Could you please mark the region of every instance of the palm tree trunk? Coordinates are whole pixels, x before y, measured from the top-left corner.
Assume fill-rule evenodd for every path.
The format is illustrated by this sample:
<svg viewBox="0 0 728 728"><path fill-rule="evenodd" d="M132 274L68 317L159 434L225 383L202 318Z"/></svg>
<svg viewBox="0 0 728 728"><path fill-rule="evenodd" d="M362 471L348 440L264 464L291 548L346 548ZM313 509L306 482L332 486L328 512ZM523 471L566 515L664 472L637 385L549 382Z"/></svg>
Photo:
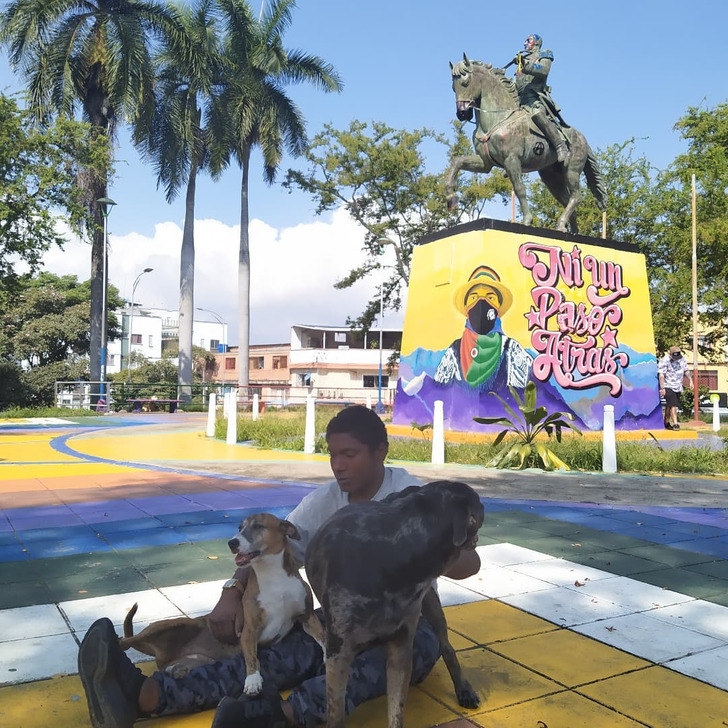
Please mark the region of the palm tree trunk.
<svg viewBox="0 0 728 728"><path fill-rule="evenodd" d="M185 218L180 259L180 279L179 324L178 332L179 340L179 361L178 372L179 398L190 402L193 367L192 355L194 308L194 265L195 259L194 226L196 180L198 168L194 159L190 165L190 172L187 185L186 196Z"/></svg>
<svg viewBox="0 0 728 728"><path fill-rule="evenodd" d="M250 262L249 239L249 179L250 145L246 145L241 156L242 175L239 262L238 281L238 384L240 388L247 388L249 383L249 345L250 323ZM242 394L247 396L247 389Z"/></svg>
<svg viewBox="0 0 728 728"><path fill-rule="evenodd" d="M90 348L89 352L90 382L98 382L101 377L101 352L103 308L103 284L104 250L106 243L104 239L104 219L101 208L95 201L107 196L107 189L106 180L97 180L91 184L90 195L90 203L93 207L93 213L94 227L92 241L90 278L91 284L90 317L89 338ZM91 403L95 406L99 393L99 384L91 387Z"/></svg>

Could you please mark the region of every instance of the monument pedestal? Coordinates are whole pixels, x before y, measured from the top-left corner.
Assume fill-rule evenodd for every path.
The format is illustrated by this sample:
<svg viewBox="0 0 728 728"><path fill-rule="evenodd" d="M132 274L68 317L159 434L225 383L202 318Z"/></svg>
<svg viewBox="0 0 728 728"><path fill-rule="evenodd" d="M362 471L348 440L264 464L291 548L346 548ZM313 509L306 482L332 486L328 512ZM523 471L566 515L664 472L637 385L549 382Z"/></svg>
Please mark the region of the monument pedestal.
<svg viewBox="0 0 728 728"><path fill-rule="evenodd" d="M522 398L527 381L536 383L537 405L574 415L575 424L585 430L601 430L605 404L614 406L615 429L662 429L662 416L658 391L656 359L644 257L633 246L615 241L574 235L483 218L424 238L413 254L393 420L394 424L431 423L435 401L442 401L446 429L479 432L503 429L502 425L484 426L473 422L473 417L511 417L519 408L514 392Z"/></svg>

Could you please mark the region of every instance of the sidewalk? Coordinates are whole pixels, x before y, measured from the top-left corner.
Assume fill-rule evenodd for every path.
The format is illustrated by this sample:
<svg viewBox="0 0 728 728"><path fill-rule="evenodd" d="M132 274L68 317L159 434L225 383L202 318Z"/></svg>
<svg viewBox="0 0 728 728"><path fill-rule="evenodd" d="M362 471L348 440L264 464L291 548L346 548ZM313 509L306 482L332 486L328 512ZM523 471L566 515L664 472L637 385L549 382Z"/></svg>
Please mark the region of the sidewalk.
<svg viewBox="0 0 728 728"><path fill-rule="evenodd" d="M474 578L457 582L441 579L440 590L456 649L483 702L475 712L459 708L441 662L425 682L409 691L407 728L426 728L433 725L532 728L544 724L550 728L652 726L656 728L722 728L728 721L728 481L719 479L496 472L475 468L418 464L408 468L424 479L462 479L477 488L487 511L479 547L483 568ZM78 643L93 620L108 615L119 629L129 606L139 602L137 630L152 620L183 614L195 616L210 610L233 566L226 543L245 514L260 509L284 515L311 489L331 478L327 458L230 446L204 438L204 415L105 416L78 424L3 425L0 436L0 725L11 728L74 727L90 724L75 665ZM348 726L386 726L386 700L380 699L355 710ZM152 721L154 726L208 727L213 714L209 712Z"/></svg>

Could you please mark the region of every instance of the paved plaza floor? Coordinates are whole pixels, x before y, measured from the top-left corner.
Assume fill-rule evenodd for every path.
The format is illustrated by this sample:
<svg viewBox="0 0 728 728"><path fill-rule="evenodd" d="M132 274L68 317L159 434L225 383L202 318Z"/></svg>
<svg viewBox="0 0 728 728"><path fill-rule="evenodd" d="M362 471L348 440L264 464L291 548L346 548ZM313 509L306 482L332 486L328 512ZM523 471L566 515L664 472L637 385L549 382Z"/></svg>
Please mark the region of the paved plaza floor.
<svg viewBox="0 0 728 728"><path fill-rule="evenodd" d="M407 728L428 728L435 725L506 728L724 728L728 721L728 481L718 479L495 472L479 468L420 464L408 468L426 481L444 477L466 481L479 490L487 515L480 536L481 573L465 581L440 580L440 593L462 666L483 700L476 711L459 708L441 661L423 683L409 691ZM76 665L78 645L90 623L108 615L120 631L126 611L138 601L137 629L158 618L208 613L234 567L226 542L246 514L263 510L285 516L306 494L330 477L327 458L233 446L205 438L205 416L180 413L107 416L80 421L4 422L0 425L0 725L4 728L76 728L90 724ZM386 726L386 704L383 698L355 709L348 726ZM208 728L213 712L145 721L150 727ZM154 667L144 655L132 654L147 673Z"/></svg>

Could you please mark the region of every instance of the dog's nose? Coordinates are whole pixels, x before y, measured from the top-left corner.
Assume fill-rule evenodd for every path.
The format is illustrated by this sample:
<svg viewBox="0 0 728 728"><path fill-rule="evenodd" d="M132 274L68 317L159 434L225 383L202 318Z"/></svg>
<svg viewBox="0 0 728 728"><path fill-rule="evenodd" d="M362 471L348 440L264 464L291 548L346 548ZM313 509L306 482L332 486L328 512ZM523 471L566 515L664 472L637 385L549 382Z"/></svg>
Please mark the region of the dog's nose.
<svg viewBox="0 0 728 728"><path fill-rule="evenodd" d="M239 542L238 538L233 538L228 541L228 545L230 549L233 553L237 552L237 551L239 547Z"/></svg>

